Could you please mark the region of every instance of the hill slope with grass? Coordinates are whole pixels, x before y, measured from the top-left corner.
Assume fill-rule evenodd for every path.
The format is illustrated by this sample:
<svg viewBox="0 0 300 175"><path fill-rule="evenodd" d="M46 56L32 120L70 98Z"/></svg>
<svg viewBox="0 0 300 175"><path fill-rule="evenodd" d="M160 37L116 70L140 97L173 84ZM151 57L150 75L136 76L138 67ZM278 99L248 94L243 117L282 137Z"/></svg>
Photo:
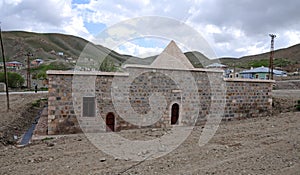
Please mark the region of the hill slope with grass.
<svg viewBox="0 0 300 175"><path fill-rule="evenodd" d="M300 44L298 44L287 48L275 50L274 55L274 66L290 72L297 71L297 68L300 68ZM269 65L269 61L270 53L269 52L256 55L246 56L239 58L219 58L222 63L227 65L231 67L235 66L236 67L243 68L258 67L263 66L267 67Z"/></svg>
<svg viewBox="0 0 300 175"><path fill-rule="evenodd" d="M26 58L25 53L31 52L33 55L31 59L40 58L46 61L65 61L66 59L71 57L75 60L82 56L89 58L100 58L104 57L112 61L117 64L122 63L128 60L132 60L129 62L133 62L137 61L141 64L147 64L148 62L144 63L144 60L139 59L139 58L127 55L121 55L116 52L104 47L100 45L96 45L82 38L70 35L51 33L44 33L46 34L28 32L18 31L14 31L10 32L2 32L5 54L5 56L8 61L19 61L25 64L26 62ZM58 52L62 52L64 54L59 56Z"/></svg>
<svg viewBox="0 0 300 175"><path fill-rule="evenodd" d="M50 68L59 69L72 69L76 63L66 62L67 58L71 58L76 61L80 56L83 57L103 60L104 59L112 61L115 65L119 65L123 63L136 64L149 64L158 56L153 56L145 58L144 59L128 55L123 55L109 49L100 45L96 45L82 38L70 35L51 33L43 33L45 34L20 31L12 31L8 32L2 32L5 52L5 56L8 61L19 61L26 64L26 58L25 54L29 52L34 53L31 59L40 58L46 61L46 65L51 65L42 68L45 69ZM253 67L268 66L269 62L269 52L256 55L246 56L239 58L221 58L218 60L209 60L206 56L199 52L195 51L190 52L186 52L185 54L194 66L200 68L212 63L218 61L231 67L248 68ZM288 71L296 71L300 66L300 44L283 49L275 50L275 59L274 63L275 67L278 67ZM63 52L63 55L59 55L58 52ZM52 66L57 64L61 66Z"/></svg>

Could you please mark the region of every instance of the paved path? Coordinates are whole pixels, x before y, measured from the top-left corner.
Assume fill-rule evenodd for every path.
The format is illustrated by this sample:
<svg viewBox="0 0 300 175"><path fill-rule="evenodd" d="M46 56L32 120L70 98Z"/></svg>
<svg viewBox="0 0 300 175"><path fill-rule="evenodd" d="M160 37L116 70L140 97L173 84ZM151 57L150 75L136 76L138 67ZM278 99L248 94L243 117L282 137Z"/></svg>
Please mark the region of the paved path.
<svg viewBox="0 0 300 175"><path fill-rule="evenodd" d="M36 94L34 91L27 91L23 92L9 92L10 95L19 94ZM38 91L37 94L45 94L49 92L47 91ZM0 95L6 95L6 92L0 92Z"/></svg>

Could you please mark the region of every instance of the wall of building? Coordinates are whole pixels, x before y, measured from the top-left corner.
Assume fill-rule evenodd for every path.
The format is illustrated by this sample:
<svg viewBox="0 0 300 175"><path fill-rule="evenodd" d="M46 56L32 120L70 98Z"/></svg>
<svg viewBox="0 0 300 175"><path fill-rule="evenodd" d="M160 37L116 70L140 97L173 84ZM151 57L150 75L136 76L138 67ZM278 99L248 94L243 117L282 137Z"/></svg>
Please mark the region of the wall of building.
<svg viewBox="0 0 300 175"><path fill-rule="evenodd" d="M164 70L137 68L127 68L128 73L119 73L115 75L112 73L98 73L92 72L73 75L73 72L63 71L48 71L49 85L48 112L48 133L51 134L75 133L83 131L88 132L106 132L108 127L104 124L108 113L113 113L115 117L115 131L126 129L149 127L171 127L171 106L175 103L179 104L179 108L180 112L178 125L189 126L206 119L208 115L213 116L221 115L224 119L244 117L253 117L268 114L272 107L271 89L273 81L263 80L231 79L223 79L223 72L206 71L194 70L196 71L173 70ZM83 97L95 97L96 111L96 117L82 117L82 109ZM158 120L153 120L151 125L142 122L152 120L150 113L153 112L162 111L161 116ZM166 105L155 106L155 103L161 103ZM194 88L189 89L195 81ZM151 103L151 98L155 99ZM123 119L125 115L126 121Z"/></svg>
<svg viewBox="0 0 300 175"><path fill-rule="evenodd" d="M272 85L275 81L265 80L260 80L238 79L225 79L227 89L226 98L226 105L225 109L224 118L238 118L264 116L269 114L272 109Z"/></svg>

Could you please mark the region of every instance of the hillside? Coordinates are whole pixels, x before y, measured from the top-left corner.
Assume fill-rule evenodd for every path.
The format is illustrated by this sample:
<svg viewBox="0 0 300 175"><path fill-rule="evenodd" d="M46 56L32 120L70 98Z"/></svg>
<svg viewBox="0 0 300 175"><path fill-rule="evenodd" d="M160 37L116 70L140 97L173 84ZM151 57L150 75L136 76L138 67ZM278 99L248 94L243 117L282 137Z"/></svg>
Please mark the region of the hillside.
<svg viewBox="0 0 300 175"><path fill-rule="evenodd" d="M297 68L300 68L300 44L298 44L287 48L275 50L274 55L274 66L277 67L284 69L282 70L291 71L289 72L297 71ZM246 56L239 58L220 58L220 61L224 64L228 65L232 67L235 66L235 67L246 68L262 66L267 66L269 65L269 61L270 53L268 52L256 55Z"/></svg>
<svg viewBox="0 0 300 175"><path fill-rule="evenodd" d="M137 61L141 64L148 64L143 62L143 60L131 56L119 54L111 50L100 45L96 45L76 36L60 34L52 33L46 33L44 34L28 32L18 31L11 32L2 32L5 52L5 56L8 61L19 61L25 63L26 59L25 54L31 52L33 55L32 59L35 58L41 58L46 61L65 61L66 59L71 57L72 59L77 60L80 55L89 43L89 46L84 56L88 58L99 58L105 56L116 64L122 63L129 59L133 62ZM63 52L63 55L59 55L58 52Z"/></svg>
<svg viewBox="0 0 300 175"><path fill-rule="evenodd" d="M22 62L25 58L24 54L28 52L33 53L33 57L40 58L47 60L59 59L61 57L50 52L56 51L54 53L60 52L64 52L67 56L74 57L78 57L81 51L88 42L84 39L72 36L59 34L44 34L16 31L18 32L3 32L3 39L6 59L11 60L16 60Z"/></svg>
<svg viewBox="0 0 300 175"><path fill-rule="evenodd" d="M7 57L8 61L19 61L26 64L26 58L24 55L28 52L34 53L31 59L40 58L46 61L46 64L57 62L61 64L65 64L67 68L73 67L75 63L66 62L67 58L72 58L72 60L76 61L80 55L89 58L98 58L111 60L115 65L119 65L124 62L132 64L149 64L158 56L153 56L142 59L140 58L128 55L123 55L102 46L91 43L86 40L76 36L52 33L46 33L44 34L20 31L2 32L6 59ZM279 67L288 71L296 71L300 66L300 44L288 48L275 50L275 62L274 60L275 67ZM261 54L241 57L242 58L220 58L220 62L229 66L229 67L246 68L264 66L268 66L269 62L269 52ZM218 60L210 60L204 55L196 51L186 52L185 54L194 66L200 68L217 61ZM85 55L81 55L88 43L89 45L87 50L84 51ZM63 52L63 55L59 55L58 52ZM201 63L198 61L201 60Z"/></svg>

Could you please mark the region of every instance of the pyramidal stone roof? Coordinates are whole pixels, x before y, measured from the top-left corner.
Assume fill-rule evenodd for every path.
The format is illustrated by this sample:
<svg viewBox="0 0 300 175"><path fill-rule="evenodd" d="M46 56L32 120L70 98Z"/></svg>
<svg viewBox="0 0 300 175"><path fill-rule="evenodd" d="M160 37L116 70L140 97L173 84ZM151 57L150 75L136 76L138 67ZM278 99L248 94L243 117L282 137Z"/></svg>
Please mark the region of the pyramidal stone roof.
<svg viewBox="0 0 300 175"><path fill-rule="evenodd" d="M150 66L151 67L158 68L177 69L193 69L194 67L188 59L183 53L174 41L172 40L160 55L154 60Z"/></svg>

